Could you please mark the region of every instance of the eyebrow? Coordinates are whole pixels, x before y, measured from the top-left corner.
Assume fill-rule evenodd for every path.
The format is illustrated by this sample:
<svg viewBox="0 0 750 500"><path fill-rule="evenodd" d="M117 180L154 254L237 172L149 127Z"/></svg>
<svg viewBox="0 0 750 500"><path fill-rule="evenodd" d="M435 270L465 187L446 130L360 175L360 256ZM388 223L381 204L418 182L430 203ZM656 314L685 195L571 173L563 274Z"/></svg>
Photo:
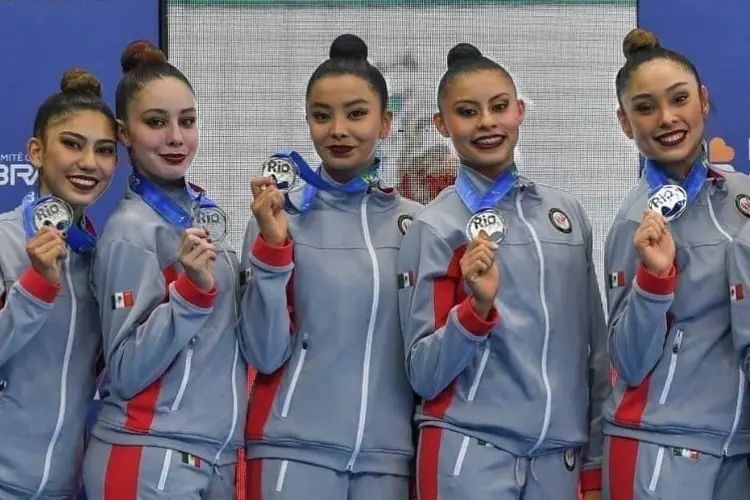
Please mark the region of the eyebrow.
<svg viewBox="0 0 750 500"><path fill-rule="evenodd" d="M354 100L348 101L343 104L344 107L349 107L363 104L367 104L369 103L368 99L360 98ZM315 102L311 104L311 107L318 107L326 109L332 109L332 106L328 104L319 102Z"/></svg>
<svg viewBox="0 0 750 500"><path fill-rule="evenodd" d="M69 131L62 131L59 135L71 136L81 141L85 142L89 141L87 137L81 134L75 132ZM116 144L116 140L106 139L100 139L95 142L98 143L103 143Z"/></svg>
<svg viewBox="0 0 750 500"><path fill-rule="evenodd" d="M667 92L671 92L679 87L688 85L688 82L679 82L672 85L666 89ZM650 98L652 94L646 93L641 93L634 96L633 99L634 100L642 98Z"/></svg>
<svg viewBox="0 0 750 500"><path fill-rule="evenodd" d="M510 93L506 92L502 92L492 97L489 101L493 101L501 97L510 97ZM467 99L463 99L458 101L454 104L462 104L460 103L469 104L480 104L476 101Z"/></svg>
<svg viewBox="0 0 750 500"><path fill-rule="evenodd" d="M145 114L152 113L156 114L169 115L168 111L160 108L151 108L146 110L141 114ZM181 110L179 113L182 114L191 113L195 113L197 108L193 107L189 107L191 108L186 108Z"/></svg>

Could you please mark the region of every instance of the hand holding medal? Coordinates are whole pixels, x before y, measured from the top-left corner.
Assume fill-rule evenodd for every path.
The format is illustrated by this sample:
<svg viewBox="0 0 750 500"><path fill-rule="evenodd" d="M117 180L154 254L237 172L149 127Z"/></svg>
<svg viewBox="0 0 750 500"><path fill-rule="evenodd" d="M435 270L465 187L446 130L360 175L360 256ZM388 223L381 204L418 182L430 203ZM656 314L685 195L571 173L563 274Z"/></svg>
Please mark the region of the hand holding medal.
<svg viewBox="0 0 750 500"><path fill-rule="evenodd" d="M642 263L651 272L659 276L665 276L672 268L676 252L676 244L667 226L668 218L649 208L644 213L641 223L634 236L634 243L639 252Z"/></svg>
<svg viewBox="0 0 750 500"><path fill-rule="evenodd" d="M64 238L63 233L50 224L41 228L27 243L26 251L35 270L51 283L58 285L61 279L61 264L67 252L67 245Z"/></svg>
<svg viewBox="0 0 750 500"><path fill-rule="evenodd" d="M487 317L491 310L500 287L500 281L499 270L495 262L496 251L499 247L497 243L491 240L485 231L481 231L478 236L472 239L460 261L460 267L463 278L468 286L475 301L475 306L480 315Z"/></svg>
<svg viewBox="0 0 750 500"><path fill-rule="evenodd" d="M253 196L252 212L258 223L261 234L266 242L275 246L282 246L288 237L288 215L284 209L285 203L284 193L277 187L277 183L272 177L259 177L251 181L251 188Z"/></svg>
<svg viewBox="0 0 750 500"><path fill-rule="evenodd" d="M192 227L185 230L182 236L178 251L178 260L183 267L185 272L192 282L203 291L207 292L213 289L215 285L214 276L214 267L218 249L212 242L207 231L201 228Z"/></svg>

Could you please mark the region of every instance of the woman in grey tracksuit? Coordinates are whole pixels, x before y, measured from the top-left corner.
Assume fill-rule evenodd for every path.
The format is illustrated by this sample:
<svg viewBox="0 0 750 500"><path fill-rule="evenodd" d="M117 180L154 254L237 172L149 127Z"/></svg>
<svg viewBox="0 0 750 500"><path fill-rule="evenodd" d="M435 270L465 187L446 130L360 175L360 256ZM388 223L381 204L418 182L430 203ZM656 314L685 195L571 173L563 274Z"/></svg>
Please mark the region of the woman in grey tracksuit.
<svg viewBox="0 0 750 500"><path fill-rule="evenodd" d="M101 307L107 377L100 391L102 401L84 463L84 481L88 500L142 500L168 498L226 500L235 496L235 466L244 443L242 425L247 406L246 365L240 353L236 331L239 267L238 257L222 237L219 225L212 225L212 233L194 224L211 220L205 214L224 215L207 194L183 179L197 150L196 102L191 84L178 69L166 62L163 54L146 42L135 42L127 47L122 59L125 73L116 91L116 113L122 124L120 138L128 148L133 167L125 196L108 221L97 251L93 269L93 286Z"/></svg>
<svg viewBox="0 0 750 500"><path fill-rule="evenodd" d="M247 500L326 499L374 500L407 498L413 452L411 422L414 400L403 370L403 350L398 320L396 266L397 249L418 205L379 183L380 163L374 156L377 142L388 134L392 116L386 109L388 95L385 80L379 71L368 63L365 43L353 35L342 35L333 42L330 59L320 65L311 77L307 92L307 119L311 137L324 165L316 174L297 157L300 174L309 184L287 201L270 176L253 180L253 214L246 233L244 265L251 276L241 304L244 348L252 365L258 369L246 430L248 462Z"/></svg>
<svg viewBox="0 0 750 500"><path fill-rule="evenodd" d="M78 490L86 415L95 392L96 368L101 346L97 304L89 286L92 252L97 242L93 227L83 211L108 188L116 167L116 122L113 113L101 98L101 86L97 79L82 70L72 70L63 75L62 92L49 97L38 110L28 148L29 161L40 170L37 184L16 209L0 215L0 386L0 498L6 500L71 499Z"/></svg>
<svg viewBox="0 0 750 500"><path fill-rule="evenodd" d="M742 284L728 281L726 249L742 254L742 241L733 242L750 215L750 181L745 175L720 171L708 163L703 142L704 120L709 108L708 96L695 67L682 54L660 47L655 37L644 30L633 30L624 41L626 60L616 79L620 123L625 134L634 141L645 158L642 178L624 199L608 234L605 249L605 266L608 288L610 358L617 375L613 396L604 408L606 442L605 496L614 500L677 498L729 500L739 498L750 490L747 455L750 450L750 433L746 397L746 379L731 345L735 305L742 306Z"/></svg>
<svg viewBox="0 0 750 500"><path fill-rule="evenodd" d="M598 498L601 485L601 405L609 393L603 312L592 254L592 226L578 201L568 193L528 180L517 172L513 155L525 109L508 72L469 44L458 44L448 54L448 69L440 83L438 93L439 112L433 118L439 133L450 138L462 162L455 185L446 189L417 216L404 240L399 257L398 272L409 279L400 296L402 326L406 350L406 368L413 388L423 400L415 416L420 430L417 466L417 491L419 500L520 500L578 500L579 488L587 499Z"/></svg>

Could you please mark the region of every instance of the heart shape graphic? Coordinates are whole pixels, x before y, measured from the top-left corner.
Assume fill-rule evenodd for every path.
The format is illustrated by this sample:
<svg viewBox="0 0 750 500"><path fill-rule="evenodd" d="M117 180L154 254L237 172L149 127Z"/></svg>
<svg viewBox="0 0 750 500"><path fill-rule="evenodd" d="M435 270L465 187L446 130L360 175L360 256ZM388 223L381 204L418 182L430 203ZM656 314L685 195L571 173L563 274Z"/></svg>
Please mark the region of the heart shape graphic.
<svg viewBox="0 0 750 500"><path fill-rule="evenodd" d="M710 140L708 144L708 155L710 163L729 163L735 158L735 150L725 142L723 138L719 137L715 137Z"/></svg>

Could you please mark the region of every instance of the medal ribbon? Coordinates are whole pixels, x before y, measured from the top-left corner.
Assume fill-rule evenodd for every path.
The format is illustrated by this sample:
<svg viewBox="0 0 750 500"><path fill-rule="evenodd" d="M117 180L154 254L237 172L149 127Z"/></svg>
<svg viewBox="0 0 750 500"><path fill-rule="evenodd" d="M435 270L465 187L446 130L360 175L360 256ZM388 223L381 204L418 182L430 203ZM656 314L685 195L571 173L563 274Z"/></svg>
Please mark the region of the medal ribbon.
<svg viewBox="0 0 750 500"><path fill-rule="evenodd" d="M455 188L458 195L461 200L469 210L473 214L495 207L515 186L518 178L516 167L512 165L499 177L493 182L488 190L484 195L480 195L477 189L469 178L465 167L459 168L455 184Z"/></svg>
<svg viewBox="0 0 750 500"><path fill-rule="evenodd" d="M65 232L64 237L67 244L73 251L80 254L84 254L93 250L96 246L97 240L96 236L84 227L91 224L85 214L84 215L80 226L71 221L70 225ZM35 207L53 197L49 196L39 197L36 191L32 191L23 197L22 205L22 209L25 231L27 238L32 238L35 234L33 219Z"/></svg>
<svg viewBox="0 0 750 500"><path fill-rule="evenodd" d="M210 208L219 206L203 192L195 190L186 180L185 185L185 190L189 196L193 203L193 213L189 213L168 196L161 188L147 179L134 168L129 180L129 184L132 190L139 195L152 209L169 222L178 227L186 229L192 226L195 211L200 208Z"/></svg>
<svg viewBox="0 0 750 500"><path fill-rule="evenodd" d="M689 205L697 197L708 175L708 168L706 156L704 151L695 162L692 167L682 186L686 190ZM663 168L656 162L650 159L645 159L643 170L650 188L652 194L659 190L665 185L670 184L670 180L665 173Z"/></svg>
<svg viewBox="0 0 750 500"><path fill-rule="evenodd" d="M296 167L300 178L306 182L299 207L295 206L287 193L285 208L292 213L303 213L310 208L319 190L328 191L336 191L346 194L359 194L367 191L380 181L380 160L376 159L373 165L356 177L341 185L330 183L320 175L321 169L313 170L300 154L294 151L275 153L273 157L290 159Z"/></svg>

